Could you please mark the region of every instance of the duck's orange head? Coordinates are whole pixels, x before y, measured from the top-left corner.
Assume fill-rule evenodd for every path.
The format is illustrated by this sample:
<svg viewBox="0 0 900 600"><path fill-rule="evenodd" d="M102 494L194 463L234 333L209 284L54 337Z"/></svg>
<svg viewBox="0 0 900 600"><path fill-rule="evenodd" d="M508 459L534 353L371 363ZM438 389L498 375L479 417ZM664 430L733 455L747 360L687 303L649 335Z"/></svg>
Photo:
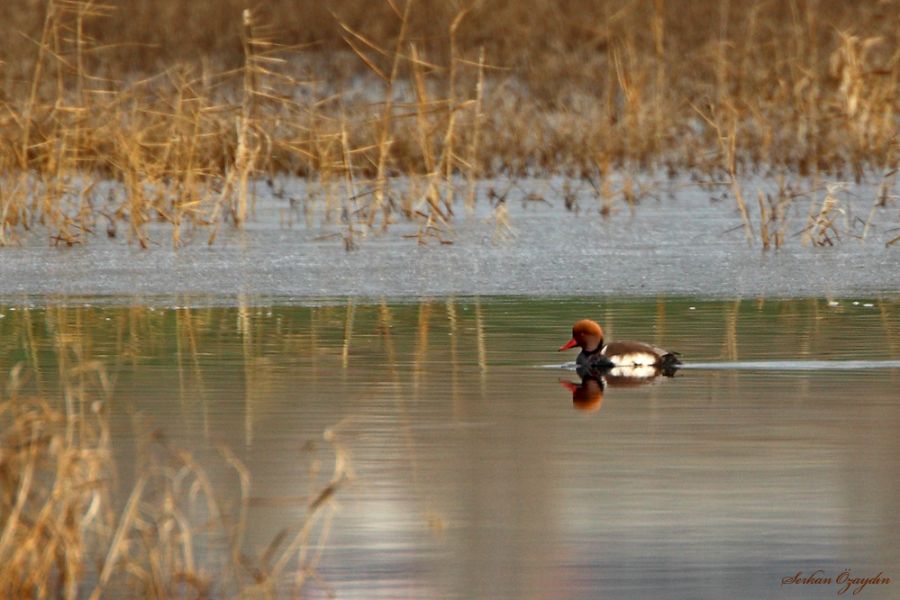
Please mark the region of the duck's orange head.
<svg viewBox="0 0 900 600"><path fill-rule="evenodd" d="M591 320L584 319L575 323L572 329L572 339L568 342L559 348L559 351L566 350L577 346L584 350L591 352L595 350L602 345L603 339L603 331L599 324Z"/></svg>

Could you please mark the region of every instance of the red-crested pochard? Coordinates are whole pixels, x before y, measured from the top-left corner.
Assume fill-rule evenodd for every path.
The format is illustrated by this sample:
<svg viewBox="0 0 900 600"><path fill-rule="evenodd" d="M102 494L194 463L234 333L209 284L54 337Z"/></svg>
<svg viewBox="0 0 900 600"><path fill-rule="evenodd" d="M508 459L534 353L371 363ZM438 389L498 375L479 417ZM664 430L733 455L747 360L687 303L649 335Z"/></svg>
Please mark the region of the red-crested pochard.
<svg viewBox="0 0 900 600"><path fill-rule="evenodd" d="M585 319L577 322L572 329L572 339L558 349L562 351L578 346L582 349L576 360L579 370L604 371L619 367L657 369L665 375L672 375L682 363L676 353L654 346L640 342L630 341L623 341L604 343L604 335L601 326L592 320Z"/></svg>

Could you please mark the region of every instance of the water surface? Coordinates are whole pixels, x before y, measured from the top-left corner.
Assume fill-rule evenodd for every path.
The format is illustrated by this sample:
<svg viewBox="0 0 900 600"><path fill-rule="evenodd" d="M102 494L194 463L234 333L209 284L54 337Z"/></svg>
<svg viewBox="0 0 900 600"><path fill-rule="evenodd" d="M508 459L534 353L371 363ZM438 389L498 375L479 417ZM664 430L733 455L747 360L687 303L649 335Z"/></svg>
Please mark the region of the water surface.
<svg viewBox="0 0 900 600"><path fill-rule="evenodd" d="M356 227L357 251L347 252L341 239L347 230L336 210L313 200L316 190L295 177L277 181L280 197L259 181L253 218L242 232L223 227L214 246L206 246L210 230L184 228L185 247L172 249L170 225L148 224L152 246L148 252L128 243L126 232L111 240L101 234L91 237L85 247L51 248L46 235L26 235L20 248L4 250L0 268L0 299L14 295L79 294L138 295L143 303L148 295L177 293L287 298L304 301L325 296L519 295L560 296L585 295L636 296L679 295L730 298L875 295L900 291L899 244L884 246L898 234L896 206L878 206L880 180L840 189L833 246L804 245L811 211L818 211L824 189L796 198L786 207L784 248L767 251L761 249L756 190L778 195L775 179L760 177L744 181L754 233L749 244L735 203L722 184L703 185L683 179L669 179L660 174L647 181L648 195L632 206L617 198L609 215L601 214L602 203L587 183L562 178L482 181L474 215L460 207L441 235L450 246L427 236L416 242L424 224L399 218L386 231ZM488 190L507 190L508 222L498 221ZM564 189L572 187L577 206L566 211ZM403 179L391 183L403 190ZM616 190L625 183L613 180Z"/></svg>
<svg viewBox="0 0 900 600"><path fill-rule="evenodd" d="M231 308L191 296L149 305L110 299L63 299L30 308L24 303L0 305L0 382L5 390L12 367L22 363L23 389L59 403L62 364L100 360L113 382L108 406L117 461L125 479L134 475L138 431L157 429L172 443L214 464L219 443L231 448L253 476L245 554L258 557L282 528L301 521L310 500L310 460L320 461L319 482L326 479L334 456L322 433L329 429L347 452L353 479L337 488L332 524L314 580L303 588L310 597L369 598L819 598L836 596L839 586L784 585L783 578L820 569L835 578L844 568L866 578L881 572L896 579L892 585L867 587L857 597L890 599L898 594L900 514L900 302L887 297L762 301L674 298L613 300L468 297L397 302L336 299L316 303L267 305L236 297ZM690 365L675 377L633 387L609 386L590 402L576 402L563 382L580 383L570 370L545 368L574 358L554 350L569 338L570 323L585 316L599 320L610 339L639 339L679 351ZM226 469L210 469L217 486L234 493L238 483Z"/></svg>

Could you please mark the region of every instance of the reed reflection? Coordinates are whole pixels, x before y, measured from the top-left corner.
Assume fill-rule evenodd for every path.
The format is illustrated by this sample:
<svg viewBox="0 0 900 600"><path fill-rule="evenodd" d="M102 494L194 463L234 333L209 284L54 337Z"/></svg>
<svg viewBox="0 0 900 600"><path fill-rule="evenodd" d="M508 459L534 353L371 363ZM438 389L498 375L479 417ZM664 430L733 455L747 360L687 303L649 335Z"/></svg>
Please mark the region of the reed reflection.
<svg viewBox="0 0 900 600"><path fill-rule="evenodd" d="M119 528L122 542L85 550L87 569L110 572L103 596L113 594L120 572L177 596L185 572L217 598L246 584L257 590L286 580L302 594L327 595L314 585L333 586L338 597L370 597L375 584L404 586L394 595L490 597L499 586L532 591L553 574L585 576L585 598L603 585L603 575L648 554L684 567L686 577L707 577L709 568L738 569L734 540L756 544L754 556L784 550L797 556L825 547L864 560L896 563L892 476L898 473L896 394L900 371L892 368L860 373L758 373L693 370L662 388L667 373L647 367L572 374L569 382L547 377L561 323L598 311L611 339L637 338L683 350L691 363L785 359L900 359L900 303L892 299L857 305L819 300L743 302L684 299L606 301L601 311L588 300L449 298L402 302L341 299L309 305L271 305L245 295L226 307L185 297L173 306L56 304L46 307L0 305L0 425L17 435L0 434L0 474L7 473L6 515L22 515L8 530L7 557L30 557L27 535L49 532L56 514L74 514L100 497L85 530L108 543ZM578 411L598 411L609 393L614 406L600 419L574 419L569 410L544 401L564 385ZM70 494L54 496L49 469L64 469ZM837 527L813 530L793 505ZM685 551L683 530L670 523L689 525L698 534ZM214 543L224 549L222 565L209 562ZM154 574L162 555L175 570ZM110 546L122 548L121 560L108 559ZM790 562L765 568L790 574ZM645 584L638 572L621 585ZM47 569L34 571L34 581L46 581ZM61 506L61 513L43 513L44 506ZM736 472L756 477L749 487ZM118 479L104 473L117 465ZM47 399L47 409L30 399Z"/></svg>

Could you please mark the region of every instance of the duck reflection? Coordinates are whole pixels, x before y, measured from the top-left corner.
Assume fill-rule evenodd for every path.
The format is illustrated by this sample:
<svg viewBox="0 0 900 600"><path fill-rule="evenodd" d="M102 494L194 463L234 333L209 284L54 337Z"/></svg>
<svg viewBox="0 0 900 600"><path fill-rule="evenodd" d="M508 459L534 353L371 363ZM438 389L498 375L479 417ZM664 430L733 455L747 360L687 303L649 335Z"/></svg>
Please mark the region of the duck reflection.
<svg viewBox="0 0 900 600"><path fill-rule="evenodd" d="M673 377L677 369L662 369L651 366L631 366L627 367L614 367L602 370L580 368L576 371L582 381L577 383L560 379L560 384L571 392L572 396L573 407L579 410L590 412L598 411L602 404L605 391L607 387L636 387L660 381L660 377Z"/></svg>
<svg viewBox="0 0 900 600"><path fill-rule="evenodd" d="M572 394L572 400L574 408L587 412L591 412L599 410L602 404L605 385L602 379L590 377L583 377L580 384L564 380L560 380L560 384L567 388Z"/></svg>

